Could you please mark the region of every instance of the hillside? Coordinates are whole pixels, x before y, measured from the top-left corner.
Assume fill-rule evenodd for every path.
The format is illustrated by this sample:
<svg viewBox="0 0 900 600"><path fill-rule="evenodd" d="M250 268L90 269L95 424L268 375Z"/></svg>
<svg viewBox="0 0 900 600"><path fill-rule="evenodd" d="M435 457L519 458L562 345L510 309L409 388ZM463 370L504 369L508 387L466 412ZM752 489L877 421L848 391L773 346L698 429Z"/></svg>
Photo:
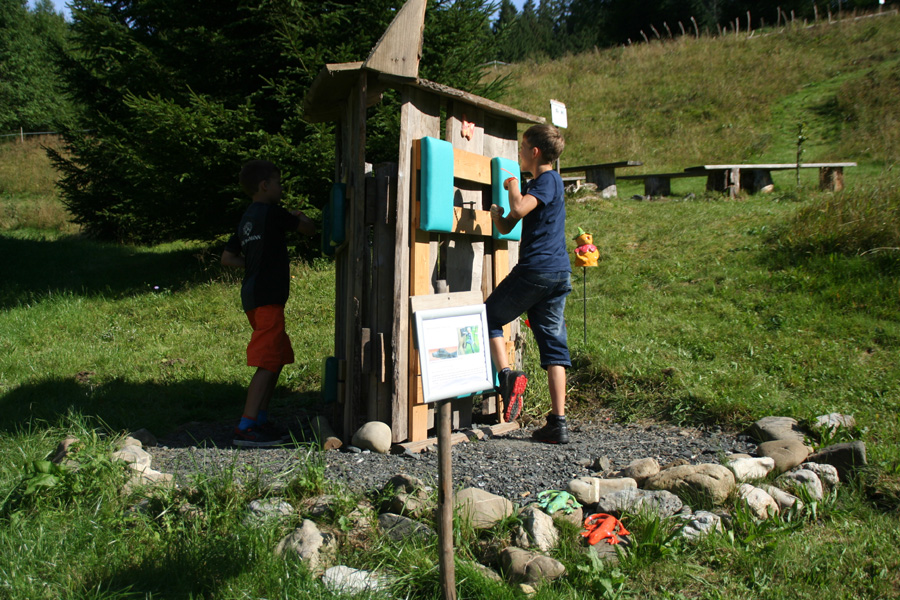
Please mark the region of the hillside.
<svg viewBox="0 0 900 600"><path fill-rule="evenodd" d="M896 163L900 157L900 50L900 17L895 14L803 28L754 32L754 36L687 37L598 51L550 62L522 64L499 68L494 74L510 74L510 86L501 101L535 114L549 116L549 98L565 102L568 114L566 165L585 164L631 159L644 161L646 173L679 170L695 164L737 162L795 162L798 124L804 122L804 161L857 160L861 171L874 174Z"/></svg>

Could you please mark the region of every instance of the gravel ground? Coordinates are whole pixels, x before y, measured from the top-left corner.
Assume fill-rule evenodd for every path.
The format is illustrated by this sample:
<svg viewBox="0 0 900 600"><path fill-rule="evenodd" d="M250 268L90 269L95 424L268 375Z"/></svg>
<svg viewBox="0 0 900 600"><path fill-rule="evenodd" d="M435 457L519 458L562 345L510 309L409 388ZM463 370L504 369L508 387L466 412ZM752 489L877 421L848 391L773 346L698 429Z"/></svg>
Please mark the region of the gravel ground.
<svg viewBox="0 0 900 600"><path fill-rule="evenodd" d="M601 458L608 458L610 470L622 469L635 459L653 457L663 466L680 459L693 464L718 462L721 454L755 452L755 444L744 436L717 428L706 430L653 424L645 425L570 421L570 444L562 446L535 443L529 440L533 427L522 428L500 436L453 446L453 474L455 487L478 487L523 505L545 489L563 489L573 477L595 475L603 470ZM180 429L174 436L160 440L159 447L147 449L153 457L152 467L162 472L173 473L180 484L189 484L194 474L218 475L233 467L237 478L245 482L258 478L266 485L287 482L302 469L309 451L307 447L252 449L230 447L230 426L193 423ZM325 475L328 480L339 482L351 491L364 492L379 488L395 474L404 473L417 477L428 485L437 485L437 452L385 455L341 449L319 454L325 464Z"/></svg>

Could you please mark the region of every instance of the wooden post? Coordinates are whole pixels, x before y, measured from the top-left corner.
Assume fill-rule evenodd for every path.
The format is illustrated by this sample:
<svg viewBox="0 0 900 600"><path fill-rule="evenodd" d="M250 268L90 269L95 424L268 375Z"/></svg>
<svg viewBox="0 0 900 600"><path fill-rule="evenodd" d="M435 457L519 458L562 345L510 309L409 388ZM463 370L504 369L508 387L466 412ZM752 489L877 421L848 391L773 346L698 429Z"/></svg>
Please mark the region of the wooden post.
<svg viewBox="0 0 900 600"><path fill-rule="evenodd" d="M438 504L439 562L442 596L442 600L456 600L453 528L453 496L451 435L452 403L451 399L440 401L438 434L439 488Z"/></svg>

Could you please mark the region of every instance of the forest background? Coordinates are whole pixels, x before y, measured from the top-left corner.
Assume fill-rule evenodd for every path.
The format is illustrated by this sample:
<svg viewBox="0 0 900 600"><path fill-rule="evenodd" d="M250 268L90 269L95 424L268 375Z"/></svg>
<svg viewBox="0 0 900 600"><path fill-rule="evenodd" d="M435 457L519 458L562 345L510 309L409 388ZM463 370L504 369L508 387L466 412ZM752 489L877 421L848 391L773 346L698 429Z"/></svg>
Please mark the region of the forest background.
<svg viewBox="0 0 900 600"><path fill-rule="evenodd" d="M181 239L214 240L226 233L244 207L234 176L244 160L262 155L284 166L287 204L316 214L330 186L334 125L310 123L303 118L302 99L322 64L364 59L403 2L399 0L304 2L281 0L225 0L213 3L196 0L73 0L68 20L47 0L0 0L0 133L60 131L65 145L51 154L59 171L62 200L84 233L106 240L152 243ZM750 2L731 0L661 0L637 3L621 0L527 0L519 11L511 0L430 0L426 16L426 40L419 76L491 98L498 98L508 82L503 77L483 79L484 64L558 57L631 42L650 35L699 34L731 28L758 28L784 18L810 19L844 11L878 8L877 0L842 0L818 5L797 0ZM373 109L366 156L373 162L396 159L397 99L390 97ZM302 255L315 251L311 246L295 249Z"/></svg>

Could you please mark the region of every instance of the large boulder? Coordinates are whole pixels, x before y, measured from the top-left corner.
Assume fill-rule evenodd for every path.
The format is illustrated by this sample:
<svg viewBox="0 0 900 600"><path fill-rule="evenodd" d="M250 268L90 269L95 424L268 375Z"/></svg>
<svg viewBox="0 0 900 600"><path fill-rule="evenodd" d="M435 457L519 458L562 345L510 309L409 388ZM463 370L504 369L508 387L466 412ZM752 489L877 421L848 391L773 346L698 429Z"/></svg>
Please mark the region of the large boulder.
<svg viewBox="0 0 900 600"><path fill-rule="evenodd" d="M391 427L385 423L378 421L373 421L365 424L357 430L352 437L352 444L359 448L366 449L379 453L386 454L390 452L392 438Z"/></svg>
<svg viewBox="0 0 900 600"><path fill-rule="evenodd" d="M531 504L522 510L520 514L524 536L522 547L529 547L533 546L543 552L547 552L555 548L558 542L559 534L554 524L553 518L540 509L537 505Z"/></svg>
<svg viewBox="0 0 900 600"><path fill-rule="evenodd" d="M566 570L562 563L552 558L513 546L505 549L500 553L500 562L503 573L511 583L536 583L546 580L556 579L565 574Z"/></svg>
<svg viewBox="0 0 900 600"><path fill-rule="evenodd" d="M777 440L765 442L758 446L757 453L762 457L767 457L773 459L775 464L775 470L780 473L790 470L807 460L809 453L809 449L802 441L792 440Z"/></svg>
<svg viewBox="0 0 900 600"><path fill-rule="evenodd" d="M794 440L802 442L804 439L804 435L796 419L785 417L770 416L761 419L756 422L747 429L746 433L758 441L763 442L775 440Z"/></svg>
<svg viewBox="0 0 900 600"><path fill-rule="evenodd" d="M867 466L866 448L865 443L861 441L835 444L822 449L814 454L810 455L807 460L815 463L830 464L837 469L840 479L845 481L849 479L855 470Z"/></svg>
<svg viewBox="0 0 900 600"><path fill-rule="evenodd" d="M715 504L722 504L735 488L735 479L733 473L726 467L716 464L701 464L699 465L685 465L665 470L645 481L645 489L652 490L664 490L672 492L684 500L689 502L696 498L708 500Z"/></svg>
<svg viewBox="0 0 900 600"><path fill-rule="evenodd" d="M770 457L737 457L729 460L725 465L734 473L736 481L741 482L763 479L775 468L775 460Z"/></svg>
<svg viewBox="0 0 900 600"><path fill-rule="evenodd" d="M457 493L454 500L454 510L464 521L468 521L477 529L488 529L500 521L514 514L514 507L508 499L485 491L478 488L466 488Z"/></svg>
<svg viewBox="0 0 900 600"><path fill-rule="evenodd" d="M780 512L779 506L775 499L765 490L743 482L738 488L738 496L750 510L758 519L764 520L771 516Z"/></svg>
<svg viewBox="0 0 900 600"><path fill-rule="evenodd" d="M626 478L604 479L593 477L579 477L570 481L567 485L566 491L573 495L581 504L586 505L595 504L602 495L626 489L636 489L638 486L636 481L631 478Z"/></svg>
<svg viewBox="0 0 900 600"><path fill-rule="evenodd" d="M646 479L659 473L661 469L657 460L653 458L645 458L633 461L621 471L620 476L634 479L638 486L642 486Z"/></svg>
<svg viewBox="0 0 900 600"><path fill-rule="evenodd" d="M314 522L304 518L301 526L283 538L275 548L275 554L279 556L287 554L295 555L305 563L311 572L316 573L322 572L326 563L334 558L336 553L337 543L335 536L329 533L322 534Z"/></svg>
<svg viewBox="0 0 900 600"><path fill-rule="evenodd" d="M648 512L657 514L661 518L667 518L681 511L684 507L682 500L670 491L659 490L627 489L601 496L597 503L597 512L620 516L624 513L643 513Z"/></svg>

